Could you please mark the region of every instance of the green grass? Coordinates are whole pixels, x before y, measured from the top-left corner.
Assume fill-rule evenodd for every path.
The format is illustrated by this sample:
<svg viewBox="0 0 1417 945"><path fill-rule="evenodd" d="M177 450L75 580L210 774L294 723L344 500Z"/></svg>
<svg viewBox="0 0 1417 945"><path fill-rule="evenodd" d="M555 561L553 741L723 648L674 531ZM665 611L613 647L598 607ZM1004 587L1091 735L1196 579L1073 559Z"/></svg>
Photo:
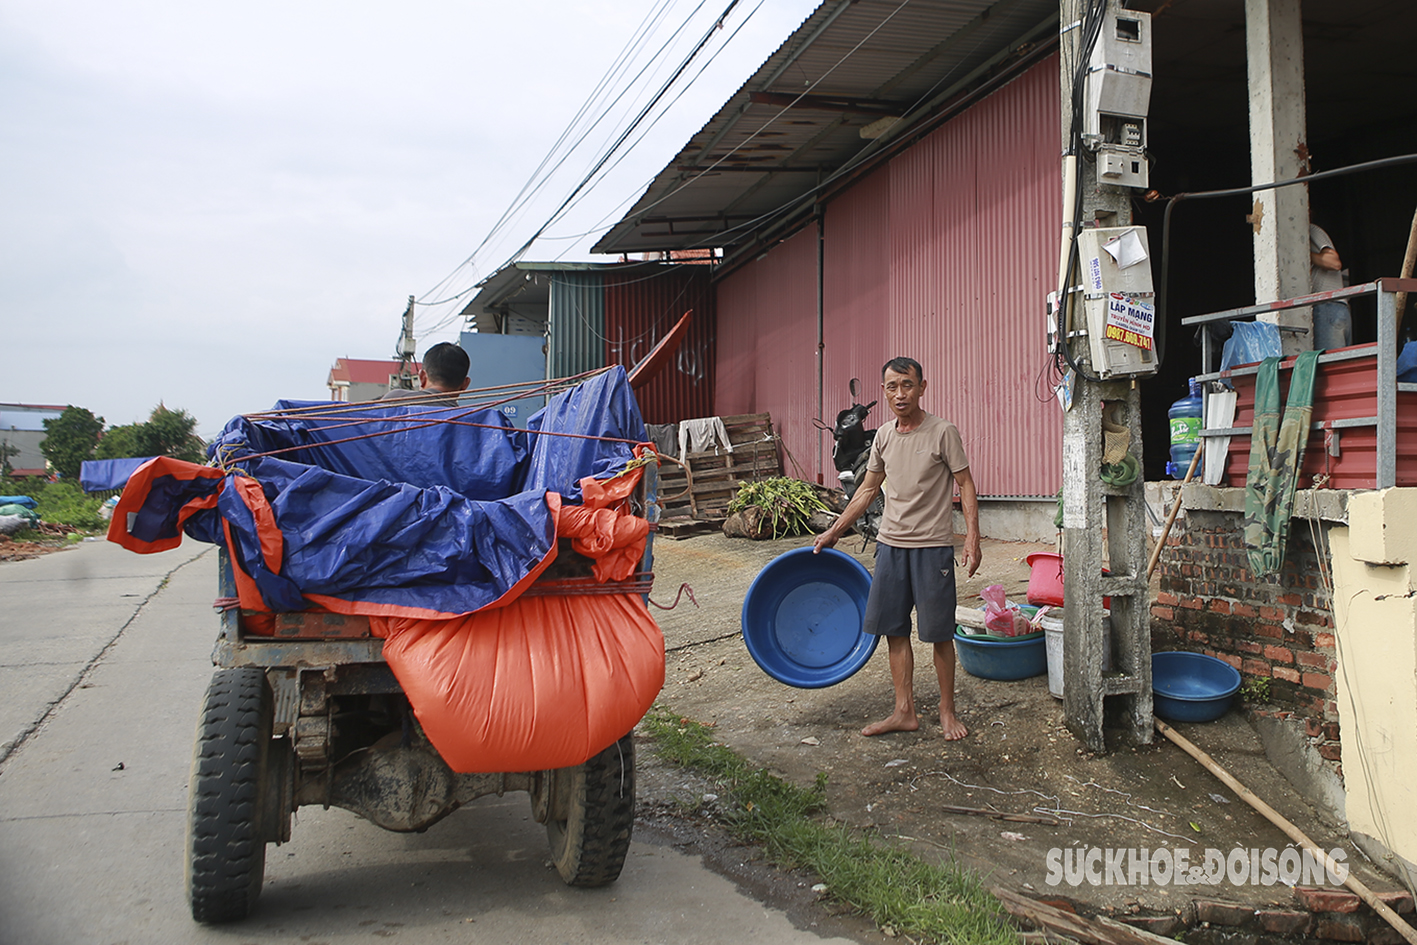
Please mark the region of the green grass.
<svg viewBox="0 0 1417 945"><path fill-rule="evenodd" d="M696 771L718 784L727 827L739 838L762 845L771 861L785 869L805 868L817 874L827 887L828 895L857 909L880 926L910 938L953 945L1018 945L1018 934L1004 920L1001 908L976 874L951 861L936 866L895 845L889 845L842 826L823 823L814 816L825 810L826 773L819 773L813 788L797 786L754 766L714 739L711 729L656 704L642 724L654 738L661 758Z"/></svg>

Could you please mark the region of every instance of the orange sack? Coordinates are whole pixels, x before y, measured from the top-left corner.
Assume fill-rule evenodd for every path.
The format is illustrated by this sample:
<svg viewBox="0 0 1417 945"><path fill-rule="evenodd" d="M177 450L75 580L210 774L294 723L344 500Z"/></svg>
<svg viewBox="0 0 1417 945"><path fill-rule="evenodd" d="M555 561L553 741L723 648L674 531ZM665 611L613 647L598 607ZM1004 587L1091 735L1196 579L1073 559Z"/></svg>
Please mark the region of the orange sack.
<svg viewBox="0 0 1417 945"><path fill-rule="evenodd" d="M382 654L403 687L428 738L451 767L460 773L544 770L579 764L625 735L646 713L664 684L664 639L638 594L521 597L503 607L487 609L453 620L373 617L370 624L375 635L386 639Z"/></svg>

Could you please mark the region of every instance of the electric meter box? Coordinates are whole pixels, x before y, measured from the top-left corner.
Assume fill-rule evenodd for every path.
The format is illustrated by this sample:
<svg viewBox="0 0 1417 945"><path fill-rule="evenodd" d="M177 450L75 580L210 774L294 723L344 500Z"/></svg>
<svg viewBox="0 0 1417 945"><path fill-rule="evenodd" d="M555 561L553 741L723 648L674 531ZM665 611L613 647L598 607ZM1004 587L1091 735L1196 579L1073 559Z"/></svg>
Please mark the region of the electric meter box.
<svg viewBox="0 0 1417 945"><path fill-rule="evenodd" d="M1147 141L1146 117L1148 112L1152 78L1151 17L1147 13L1119 9L1109 4L1088 66L1083 127L1084 140L1096 151L1099 183L1142 188L1148 186L1149 175L1145 152Z"/></svg>
<svg viewBox="0 0 1417 945"><path fill-rule="evenodd" d="M1154 374L1159 366L1155 352L1155 303L1147 230L1140 226L1125 227L1083 229L1078 236L1078 250L1082 268L1082 304L1093 373L1105 378Z"/></svg>

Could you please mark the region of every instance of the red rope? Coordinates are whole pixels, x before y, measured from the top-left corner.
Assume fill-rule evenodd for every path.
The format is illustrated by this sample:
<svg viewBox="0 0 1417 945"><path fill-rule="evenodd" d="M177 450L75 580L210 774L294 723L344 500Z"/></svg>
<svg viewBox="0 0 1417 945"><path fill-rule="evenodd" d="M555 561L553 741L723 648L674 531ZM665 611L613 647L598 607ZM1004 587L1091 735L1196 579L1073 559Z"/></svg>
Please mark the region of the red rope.
<svg viewBox="0 0 1417 945"><path fill-rule="evenodd" d="M244 453L229 460L218 460L217 465L224 469L235 463L292 452L347 443L446 423L505 432L509 434L525 433L531 435L542 435L628 444L632 446L639 445L641 441L630 439L542 430L526 430L448 418L435 418L421 421L417 425L393 430L385 430L321 442L291 446L259 453Z"/></svg>
<svg viewBox="0 0 1417 945"><path fill-rule="evenodd" d="M416 405L424 400L448 396L447 392L434 392L425 395L384 402L378 401L354 403L335 401L302 407L294 407L281 410L263 411L241 415L248 419L280 418L332 410L338 413L368 408L371 404L383 404L387 406L403 406ZM538 386L499 385L480 388L473 388L459 393L465 395L492 391L511 390L524 390L524 394L507 399L519 399L523 396L534 396L568 388L586 379L604 372L610 368L601 368L562 378L552 379Z"/></svg>
<svg viewBox="0 0 1417 945"><path fill-rule="evenodd" d="M669 606L661 605L651 599L647 602L662 610L671 610L677 607L681 596L687 594L689 600L697 609L698 605L691 587L686 583L682 583L673 602Z"/></svg>

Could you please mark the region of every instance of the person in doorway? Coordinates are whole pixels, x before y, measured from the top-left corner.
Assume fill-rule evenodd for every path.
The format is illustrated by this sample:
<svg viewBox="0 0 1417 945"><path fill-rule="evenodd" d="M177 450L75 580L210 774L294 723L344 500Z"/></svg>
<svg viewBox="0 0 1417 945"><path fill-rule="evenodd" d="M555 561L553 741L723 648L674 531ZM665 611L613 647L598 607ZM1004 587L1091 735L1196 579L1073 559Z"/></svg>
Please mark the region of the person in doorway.
<svg viewBox="0 0 1417 945"><path fill-rule="evenodd" d="M982 562L977 494L958 429L953 424L923 410L920 403L927 386L920 363L898 356L883 366L883 390L894 417L879 428L872 443L863 481L836 522L815 540L814 552L833 546L884 488L884 510L877 538L876 565L867 603L864 630L887 638L895 704L891 715L862 729L863 736L919 729L913 694L914 657L911 636L911 609L915 610L920 640L933 645L933 660L940 688L940 724L946 739L961 739L969 732L956 715L954 696L955 658L953 641L956 603L953 516L953 490L958 483L966 527L962 562L971 577Z"/></svg>
<svg viewBox="0 0 1417 945"><path fill-rule="evenodd" d="M458 402L458 394L468 388L470 381L468 373L470 360L465 350L454 344L445 342L434 345L426 351L418 374L419 390L393 389L379 399L384 401L415 397L423 398L423 403L447 403L455 406ZM450 395L442 398L430 398L429 394L444 393Z"/></svg>
<svg viewBox="0 0 1417 945"><path fill-rule="evenodd" d="M1313 307L1313 347L1317 350L1324 350L1352 345L1351 314L1346 300L1331 300L1318 303ZM1311 269L1310 276L1312 294L1344 288L1341 259L1327 233L1317 225L1310 224L1309 233Z"/></svg>

